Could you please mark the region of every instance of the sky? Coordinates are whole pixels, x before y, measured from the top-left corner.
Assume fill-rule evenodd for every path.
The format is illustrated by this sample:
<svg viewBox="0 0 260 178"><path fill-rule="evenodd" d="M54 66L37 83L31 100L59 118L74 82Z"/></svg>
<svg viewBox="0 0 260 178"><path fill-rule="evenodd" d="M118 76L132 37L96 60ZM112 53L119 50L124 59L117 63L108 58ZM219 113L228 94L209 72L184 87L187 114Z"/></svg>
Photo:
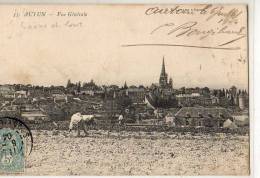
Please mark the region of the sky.
<svg viewBox="0 0 260 178"><path fill-rule="evenodd" d="M97 5L86 5L82 6L76 5L42 5L0 5L0 20L0 84L13 83L40 85L66 85L69 78L72 82L87 82L92 79L98 84L112 84L123 85L125 81L130 85L143 85L148 86L154 83L158 83L160 74L163 56L165 60L166 71L173 80L174 87L178 88L183 86L190 87L228 88L233 85L246 90L248 83L247 37L245 37L223 46L227 48L237 48L233 50L200 48L190 46L217 46L241 36L231 32L246 27L246 8L242 6L225 6L222 12L228 13L234 9L242 13L234 18L217 14L207 21L216 6L209 8L208 13L203 15L196 13L192 15L188 14L158 14L146 15L147 9L155 7L159 9L176 8L176 5L161 6L155 5ZM186 23L196 22L195 30L193 34L176 36L181 30L167 34L172 30ZM203 39L202 34L198 34L198 30L206 32L212 30L217 31L226 26L230 34L222 33L207 36ZM201 9L206 5L187 6L182 4L178 9ZM28 16L28 12L46 12L47 16ZM88 14L85 16L67 16L72 13ZM226 24L218 21L228 19L234 21ZM159 44L177 44L177 46L164 46ZM126 45L140 44L136 46L126 46ZM139 45L141 44L156 44L158 45ZM14 14L19 14L19 17L14 17ZM66 14L63 17L57 14ZM246 34L246 30L242 31Z"/></svg>

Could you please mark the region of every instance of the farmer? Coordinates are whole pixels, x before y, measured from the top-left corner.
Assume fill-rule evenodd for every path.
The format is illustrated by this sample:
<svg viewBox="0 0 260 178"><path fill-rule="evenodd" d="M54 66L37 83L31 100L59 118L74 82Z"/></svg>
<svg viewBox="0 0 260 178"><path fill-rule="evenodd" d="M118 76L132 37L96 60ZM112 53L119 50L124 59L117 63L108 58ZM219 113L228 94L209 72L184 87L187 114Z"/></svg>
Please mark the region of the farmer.
<svg viewBox="0 0 260 178"><path fill-rule="evenodd" d="M123 123L124 118L122 114L120 114L118 118L118 121L120 126L124 124Z"/></svg>
<svg viewBox="0 0 260 178"><path fill-rule="evenodd" d="M155 117L158 119L160 118L160 116L158 110L159 109L155 109L154 112Z"/></svg>

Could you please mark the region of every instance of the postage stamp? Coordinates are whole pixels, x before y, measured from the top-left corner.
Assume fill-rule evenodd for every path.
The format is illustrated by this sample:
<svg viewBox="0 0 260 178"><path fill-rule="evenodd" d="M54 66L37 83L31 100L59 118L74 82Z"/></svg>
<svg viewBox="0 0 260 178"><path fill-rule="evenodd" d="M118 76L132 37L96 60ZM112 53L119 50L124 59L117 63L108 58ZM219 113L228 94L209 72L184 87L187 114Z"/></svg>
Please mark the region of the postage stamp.
<svg viewBox="0 0 260 178"><path fill-rule="evenodd" d="M0 171L3 172L9 173L22 172L24 169L25 162L24 145L23 138L19 131L8 128L4 128L0 130Z"/></svg>
<svg viewBox="0 0 260 178"><path fill-rule="evenodd" d="M6 174L12 173L19 173L24 172L25 166L25 161L27 156L29 156L32 150L33 144L33 139L31 131L27 125L20 119L13 117L0 117L0 174L3 173L8 173Z"/></svg>

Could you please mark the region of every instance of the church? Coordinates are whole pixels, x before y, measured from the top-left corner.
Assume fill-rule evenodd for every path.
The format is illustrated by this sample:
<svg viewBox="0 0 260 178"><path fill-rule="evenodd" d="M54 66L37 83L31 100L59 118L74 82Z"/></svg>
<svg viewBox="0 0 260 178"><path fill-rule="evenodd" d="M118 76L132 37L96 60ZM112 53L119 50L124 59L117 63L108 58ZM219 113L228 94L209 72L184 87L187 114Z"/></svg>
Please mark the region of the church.
<svg viewBox="0 0 260 178"><path fill-rule="evenodd" d="M164 58L163 56L161 71L159 79L159 84L152 84L151 88L150 86L150 91L148 96L146 96L146 100L155 108L162 108L177 107L177 101L174 93L173 86L173 81L171 77L168 81L168 74L166 73L165 62Z"/></svg>

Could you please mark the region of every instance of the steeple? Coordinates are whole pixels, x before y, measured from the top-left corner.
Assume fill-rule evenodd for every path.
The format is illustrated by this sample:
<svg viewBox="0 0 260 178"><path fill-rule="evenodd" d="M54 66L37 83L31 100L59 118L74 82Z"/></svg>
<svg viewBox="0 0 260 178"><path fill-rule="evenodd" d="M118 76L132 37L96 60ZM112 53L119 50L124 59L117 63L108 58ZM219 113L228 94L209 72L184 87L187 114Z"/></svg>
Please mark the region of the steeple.
<svg viewBox="0 0 260 178"><path fill-rule="evenodd" d="M163 55L162 67L161 72L161 76L166 74L165 67L164 57Z"/></svg>
<svg viewBox="0 0 260 178"><path fill-rule="evenodd" d="M163 56L162 67L159 81L159 85L162 87L167 87L168 83L168 76L166 72L165 67L164 57Z"/></svg>

